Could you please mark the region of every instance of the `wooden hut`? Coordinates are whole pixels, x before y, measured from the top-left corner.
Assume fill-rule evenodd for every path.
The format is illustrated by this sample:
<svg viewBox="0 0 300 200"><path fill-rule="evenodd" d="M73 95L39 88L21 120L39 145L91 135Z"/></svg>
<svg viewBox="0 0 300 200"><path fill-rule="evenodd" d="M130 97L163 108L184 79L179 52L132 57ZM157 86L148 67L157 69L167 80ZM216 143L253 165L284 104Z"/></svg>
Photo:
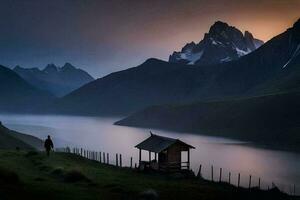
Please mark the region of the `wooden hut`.
<svg viewBox="0 0 300 200"><path fill-rule="evenodd" d="M194 149L194 147L181 141L178 139L170 138L157 135L151 133L151 136L134 147L139 148L139 168L148 168L166 171L184 170L185 169L190 170L190 149ZM142 150L148 151L149 155L148 161L142 161ZM182 161L182 152L187 152L186 161ZM154 160L153 158L154 153Z"/></svg>

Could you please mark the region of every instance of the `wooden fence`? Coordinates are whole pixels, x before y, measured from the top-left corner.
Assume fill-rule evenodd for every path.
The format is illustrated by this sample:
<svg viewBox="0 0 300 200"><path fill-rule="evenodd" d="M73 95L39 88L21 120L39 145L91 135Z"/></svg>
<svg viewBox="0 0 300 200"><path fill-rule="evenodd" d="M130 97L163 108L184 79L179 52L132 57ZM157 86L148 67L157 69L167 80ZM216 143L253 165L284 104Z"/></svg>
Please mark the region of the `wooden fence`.
<svg viewBox="0 0 300 200"><path fill-rule="evenodd" d="M111 165L119 167L124 167L123 161L122 154L118 153L115 154L115 159L113 163L111 159L112 154L108 153L109 152L94 151L88 150L81 148L73 148L67 147L65 148L56 148L55 151L58 152L69 153L73 154L86 158L90 160L96 161L103 164ZM130 162L128 166L131 168L137 168L137 163L134 163L134 167L133 164L133 157L130 157Z"/></svg>
<svg viewBox="0 0 300 200"><path fill-rule="evenodd" d="M262 181L261 177L255 177L256 179L254 183L253 175L243 175L243 179L244 183L243 185L241 184L242 180L242 176L241 173L237 173L233 177L233 173L229 171L225 172L222 168L215 168L212 164L210 167L210 177L206 177L202 176L203 167L204 166L200 164L197 174L195 174L196 177L214 182L226 183L234 185L238 188L247 188L250 190L254 188L261 190L269 190L276 187L281 190L281 191L291 195L296 195L296 184L289 185L285 187L280 188L278 185L273 182L262 187ZM122 154L118 153L114 155L107 152L96 151L92 151L81 148L74 147L74 148L67 147L65 148L56 148L55 151L57 152L61 152L75 154L82 157L99 162L99 163L121 167L129 167L135 169L139 168L138 167L137 163L133 161L133 157L130 157L128 165L124 165ZM116 157L113 163L110 156ZM244 184L246 180L246 185Z"/></svg>

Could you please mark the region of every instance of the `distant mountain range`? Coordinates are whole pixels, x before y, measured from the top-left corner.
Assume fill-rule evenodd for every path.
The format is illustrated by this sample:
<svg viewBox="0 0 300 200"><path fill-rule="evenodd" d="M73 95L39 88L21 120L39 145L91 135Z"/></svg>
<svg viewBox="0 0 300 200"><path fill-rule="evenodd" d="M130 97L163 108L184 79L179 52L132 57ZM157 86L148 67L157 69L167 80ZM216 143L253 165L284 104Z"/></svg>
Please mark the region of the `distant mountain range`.
<svg viewBox="0 0 300 200"><path fill-rule="evenodd" d="M292 27L263 44L248 33L243 34L238 30L222 22L217 22L211 27L209 32L199 44L193 44L193 53L203 51L203 55L191 63L191 60L172 60L168 62L152 58L147 60L139 66L113 73L93 81L88 74L74 68L71 64L67 64L61 68L49 64L44 70L32 69L23 69L17 66L13 71L0 65L0 89L2 96L0 100L0 111L20 111L83 115L99 115L130 116L116 124L124 125L163 128L175 130L198 132L204 131L210 134L235 137L250 140L266 140L271 137L275 137L272 142L278 141L289 146L297 146L300 142L297 132L300 124L299 118L300 66L300 18ZM57 96L66 95L58 98L53 97L49 92ZM231 59L222 60L225 56ZM183 50L177 54L187 52Z"/></svg>
<svg viewBox="0 0 300 200"><path fill-rule="evenodd" d="M165 105L151 106L124 119L115 123L121 125L154 128L159 128L187 132L192 132L220 136L224 136L253 141L265 144L271 144L277 148L286 149L300 150L300 52L300 19L293 26L285 32L275 37L260 48L252 53L234 62L230 62L223 65L218 66L223 68L218 73L213 80L218 83L209 89L218 88L225 93L247 94L247 98L243 95L234 96L220 100L200 101L187 104Z"/></svg>
<svg viewBox="0 0 300 200"><path fill-rule="evenodd" d="M0 65L0 92L1 96L0 101L0 112L32 112L43 105L53 100L54 97L50 94L44 91L38 89L33 86L20 77L20 76L10 69Z"/></svg>
<svg viewBox="0 0 300 200"><path fill-rule="evenodd" d="M295 64L299 64L299 32L300 20L294 26L283 33L275 37L256 50L236 60L208 66L203 65L198 66L167 62L155 59L149 59L139 66L122 71L116 72L87 84L62 98L57 100L54 106L57 112L72 114L103 115L126 115L143 109L148 106L163 104L179 104L188 103L196 101L214 101L237 98L286 92L298 91L300 87L299 81L300 79L299 67Z"/></svg>
<svg viewBox="0 0 300 200"><path fill-rule="evenodd" d="M53 64L49 64L42 70L35 68L23 68L17 65L13 70L25 80L32 85L40 89L48 92L58 97L63 96L80 87L85 84L94 80L94 78L86 72L80 69L76 68L72 65L70 63L66 63L63 67L58 67Z"/></svg>
<svg viewBox="0 0 300 200"><path fill-rule="evenodd" d="M169 58L169 62L174 63L179 63L193 65L209 65L221 63L236 60L242 56L246 55L260 47L263 43L263 41L254 38L252 34L247 31L243 34L240 30L221 21L216 21L210 28L209 32L205 34L203 39L198 43L192 42L185 45L180 52L174 52Z"/></svg>

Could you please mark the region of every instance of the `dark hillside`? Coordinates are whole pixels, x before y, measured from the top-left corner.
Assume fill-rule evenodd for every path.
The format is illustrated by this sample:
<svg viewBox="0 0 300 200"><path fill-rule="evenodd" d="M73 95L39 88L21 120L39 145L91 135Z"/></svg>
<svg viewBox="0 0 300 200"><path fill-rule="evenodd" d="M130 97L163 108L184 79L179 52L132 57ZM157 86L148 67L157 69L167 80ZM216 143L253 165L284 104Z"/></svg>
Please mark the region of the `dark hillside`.
<svg viewBox="0 0 300 200"><path fill-rule="evenodd" d="M210 102L202 102L185 105L175 105L153 106L141 111L115 123L120 125L159 128L179 131L190 132L220 136L229 137L258 142L264 144L270 144L275 145L281 148L290 148L299 150L300 140L300 92L295 93L277 94L272 95L222 101Z"/></svg>

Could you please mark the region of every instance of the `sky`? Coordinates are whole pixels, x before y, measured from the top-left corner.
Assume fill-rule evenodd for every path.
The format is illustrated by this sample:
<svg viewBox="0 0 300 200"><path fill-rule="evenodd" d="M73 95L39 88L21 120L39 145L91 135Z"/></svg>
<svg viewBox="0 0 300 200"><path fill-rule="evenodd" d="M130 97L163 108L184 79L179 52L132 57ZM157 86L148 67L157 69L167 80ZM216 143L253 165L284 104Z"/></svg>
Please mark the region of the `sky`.
<svg viewBox="0 0 300 200"><path fill-rule="evenodd" d="M248 30L257 38L266 41L289 28L300 16L300 0L188 0L61 0L0 0L0 64L11 68L17 65L24 67L35 67L44 68L49 62L60 66L68 62L87 71L96 78L101 77L112 72L136 66L142 63L147 59L153 57L166 60L173 51L178 51L187 43L193 41L198 42L202 39L204 34L215 21L220 20L238 28L242 31Z"/></svg>

